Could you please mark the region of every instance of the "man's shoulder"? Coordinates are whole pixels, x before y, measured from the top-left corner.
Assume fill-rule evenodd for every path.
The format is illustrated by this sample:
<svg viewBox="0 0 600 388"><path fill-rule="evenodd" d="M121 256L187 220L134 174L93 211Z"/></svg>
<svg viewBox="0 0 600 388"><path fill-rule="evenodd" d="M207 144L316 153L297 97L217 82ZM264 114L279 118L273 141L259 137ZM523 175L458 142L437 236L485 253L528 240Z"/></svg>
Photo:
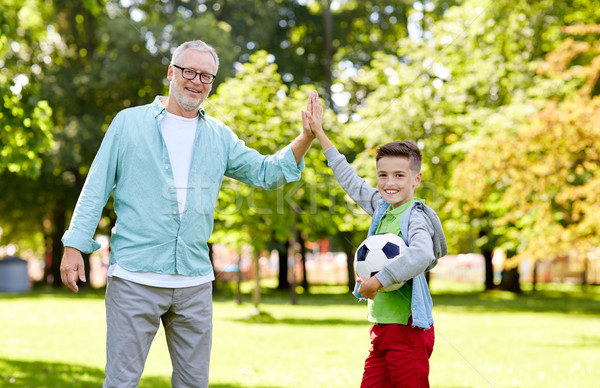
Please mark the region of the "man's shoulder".
<svg viewBox="0 0 600 388"><path fill-rule="evenodd" d="M213 116L206 114L204 114L203 119L204 120L209 124L214 127L222 131L224 131L233 132L230 127L220 120L216 118Z"/></svg>
<svg viewBox="0 0 600 388"><path fill-rule="evenodd" d="M208 128L218 136L223 139L237 141L238 137L236 133L227 125L220 120L205 113L202 119L205 123Z"/></svg>
<svg viewBox="0 0 600 388"><path fill-rule="evenodd" d="M128 107L123 109L117 113L117 117L120 116L124 117L139 116L147 113L151 111L152 109L152 103L148 103L148 104L139 105L131 107Z"/></svg>
<svg viewBox="0 0 600 388"><path fill-rule="evenodd" d="M204 120L206 120L206 122L216 126L224 129L231 130L227 125L220 120L212 116L205 113L202 118Z"/></svg>

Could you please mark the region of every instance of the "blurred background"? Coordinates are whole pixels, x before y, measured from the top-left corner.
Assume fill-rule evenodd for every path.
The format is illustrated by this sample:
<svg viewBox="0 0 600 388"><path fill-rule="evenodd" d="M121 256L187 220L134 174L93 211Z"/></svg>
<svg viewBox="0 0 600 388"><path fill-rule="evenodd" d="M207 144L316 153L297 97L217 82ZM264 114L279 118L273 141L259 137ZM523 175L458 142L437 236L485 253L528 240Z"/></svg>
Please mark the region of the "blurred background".
<svg viewBox="0 0 600 388"><path fill-rule="evenodd" d="M600 60L598 43L600 10L596 1L457 0L339 1L296 0L241 1L179 0L145 1L3 0L0 6L0 186L0 256L26 259L30 281L61 286L57 273L62 252L60 240L103 134L114 115L123 108L151 102L157 94L167 94L166 70L174 47L186 40L201 39L215 47L222 61L211 97L203 104L207 112L228 124L249 146L271 154L294 138L301 129L300 113L312 88L318 90L327 109L324 125L333 141L363 177L375 184L374 148L396 139L413 139L424 152L423 182L416 194L436 210L443 221L451 254L431 276L467 280L520 293L520 282L567 282L585 285L600 283L598 175L600 146ZM370 218L354 206L333 179L317 143L306 157L307 167L302 180L274 192L256 190L226 178L217 206L215 231L211 243L217 279L250 278L260 273L277 279L279 288L288 289L290 281L308 284L331 283L352 285L352 253L364 237ZM92 285L102 285L107 262L108 239L115 217L110 199L98 228L98 239L105 247L91 258Z"/></svg>
<svg viewBox="0 0 600 388"><path fill-rule="evenodd" d="M317 89L326 108L324 126L332 141L366 180L375 186L375 148L401 138L415 141L423 152L423 180L416 194L441 215L450 251L428 275L434 302L436 344L430 378L433 387L596 387L599 376L600 256L600 5L597 0L237 0L0 0L0 387L96 387L102 385L105 347L103 295L108 261L110 232L116 217L109 199L95 237L103 248L85 258L88 280L76 296L61 286L59 268L63 249L61 241L95 153L112 118L123 108L149 103L168 92L167 69L173 49L186 40L201 39L214 47L222 60L212 94L203 104L205 111L229 125L249 146L269 155L289 143L301 130L301 115L311 90ZM216 208L215 231L209 243L215 274L215 326L210 387L358 387L369 342L365 308L347 292L354 286L353 254L365 237L370 218L345 195L331 174L317 142L307 154L302 180L273 191L255 189L225 177ZM170 387L170 360L162 337L152 348L140 387Z"/></svg>

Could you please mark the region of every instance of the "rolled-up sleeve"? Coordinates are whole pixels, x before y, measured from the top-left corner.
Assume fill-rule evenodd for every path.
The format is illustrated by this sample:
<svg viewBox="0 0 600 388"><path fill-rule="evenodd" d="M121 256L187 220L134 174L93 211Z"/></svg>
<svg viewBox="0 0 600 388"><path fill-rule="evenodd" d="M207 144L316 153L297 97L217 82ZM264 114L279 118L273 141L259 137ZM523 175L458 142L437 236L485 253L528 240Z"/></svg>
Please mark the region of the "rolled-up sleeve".
<svg viewBox="0 0 600 388"><path fill-rule="evenodd" d="M301 178L301 174L305 167L305 163L303 159L297 164L290 145L285 146L284 148L272 155L263 155L251 148L247 147L243 141L238 138L232 131L230 135L231 146L229 148L226 175L245 183L266 189L275 189L286 183L297 181Z"/></svg>
<svg viewBox="0 0 600 388"><path fill-rule="evenodd" d="M296 163L295 157L291 148L291 145L287 145L281 150L277 154L281 160L282 172L286 181L291 182L300 180L302 171L305 169L305 165L304 158L301 159L299 163Z"/></svg>

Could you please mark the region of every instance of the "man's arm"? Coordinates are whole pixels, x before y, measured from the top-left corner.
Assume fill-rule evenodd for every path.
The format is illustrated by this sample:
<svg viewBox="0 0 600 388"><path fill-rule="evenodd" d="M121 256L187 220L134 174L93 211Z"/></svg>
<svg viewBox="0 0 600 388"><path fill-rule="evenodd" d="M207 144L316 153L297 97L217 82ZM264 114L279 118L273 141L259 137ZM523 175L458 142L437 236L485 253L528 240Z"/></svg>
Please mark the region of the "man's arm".
<svg viewBox="0 0 600 388"><path fill-rule="evenodd" d="M292 141L290 145L295 158L297 164L300 162L310 147L314 139L314 135L307 135L304 130L301 134ZM304 116L306 112L302 112L303 121L305 120Z"/></svg>
<svg viewBox="0 0 600 388"><path fill-rule="evenodd" d="M91 253L101 247L94 239L93 236L98 224L103 209L113 189L115 182L118 154L118 146L117 129L121 124L121 116L117 115L109 127L104 137L101 145L95 157L78 200L68 229L63 236L62 241L65 248L60 268L62 282L74 292L78 292L77 279L85 281L84 265L81 252Z"/></svg>
<svg viewBox="0 0 600 388"><path fill-rule="evenodd" d="M232 178L251 185L267 189L274 189L287 182L300 180L300 173L304 168L303 158L315 137L308 124L305 111L302 111L302 119L303 123L302 132L288 145L273 155L262 155L257 151L246 146L231 130L227 128L227 134L231 137L229 149L227 156L228 160L225 175ZM315 90L310 95L318 97ZM310 100L306 109L310 109Z"/></svg>

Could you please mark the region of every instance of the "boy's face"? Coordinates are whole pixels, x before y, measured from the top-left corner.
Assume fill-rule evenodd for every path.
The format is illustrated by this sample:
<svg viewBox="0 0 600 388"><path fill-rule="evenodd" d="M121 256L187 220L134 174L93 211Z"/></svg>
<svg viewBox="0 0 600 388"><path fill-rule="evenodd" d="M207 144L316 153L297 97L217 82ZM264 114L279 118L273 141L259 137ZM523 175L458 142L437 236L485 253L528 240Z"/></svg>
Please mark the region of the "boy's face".
<svg viewBox="0 0 600 388"><path fill-rule="evenodd" d="M385 156L380 159L377 163L377 186L380 193L386 201L394 208L414 199L414 188L420 184L422 173L413 171L411 168L409 157Z"/></svg>

